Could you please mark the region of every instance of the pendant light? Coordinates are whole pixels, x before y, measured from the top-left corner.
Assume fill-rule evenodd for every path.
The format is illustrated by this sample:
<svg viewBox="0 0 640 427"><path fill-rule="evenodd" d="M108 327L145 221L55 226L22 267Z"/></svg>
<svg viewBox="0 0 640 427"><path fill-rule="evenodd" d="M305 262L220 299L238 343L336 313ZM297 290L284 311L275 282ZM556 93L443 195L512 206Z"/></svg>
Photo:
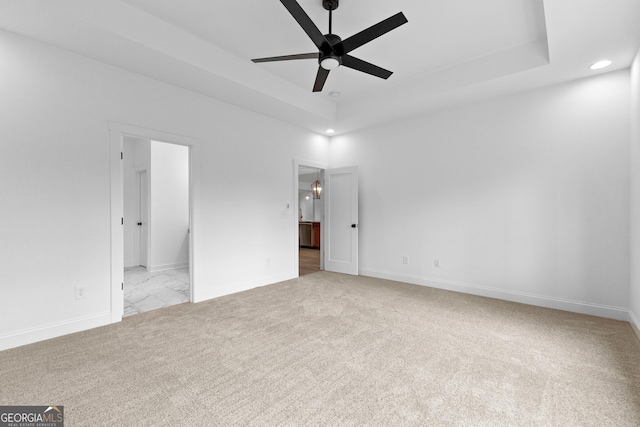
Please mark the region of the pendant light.
<svg viewBox="0 0 640 427"><path fill-rule="evenodd" d="M320 194L322 190L321 185L318 174L320 172L317 172L317 179L313 184L312 182L311 186L313 197L313 199L320 199Z"/></svg>

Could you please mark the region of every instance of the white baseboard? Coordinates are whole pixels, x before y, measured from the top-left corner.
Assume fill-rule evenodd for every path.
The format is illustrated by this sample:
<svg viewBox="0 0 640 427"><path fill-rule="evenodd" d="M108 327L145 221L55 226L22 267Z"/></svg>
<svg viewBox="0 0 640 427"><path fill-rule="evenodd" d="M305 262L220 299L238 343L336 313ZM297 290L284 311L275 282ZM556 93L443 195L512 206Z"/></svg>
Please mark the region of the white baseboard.
<svg viewBox="0 0 640 427"><path fill-rule="evenodd" d="M520 292L510 291L474 284L394 273L382 271L362 269L358 272L363 275L435 288L515 302L531 305L608 318L618 320L629 321L629 310L625 308L589 303Z"/></svg>
<svg viewBox="0 0 640 427"><path fill-rule="evenodd" d="M640 340L640 322L638 319L630 309L629 311L629 322L631 326L639 340Z"/></svg>
<svg viewBox="0 0 640 427"><path fill-rule="evenodd" d="M107 312L94 315L65 321L23 330L2 335L0 335L0 351L25 345L85 330L107 325L111 323L111 313Z"/></svg>
<svg viewBox="0 0 640 427"><path fill-rule="evenodd" d="M149 272L156 272L166 270L181 268L188 267L189 265L188 260L187 262L170 264L158 265L154 266L150 266L148 269Z"/></svg>
<svg viewBox="0 0 640 427"><path fill-rule="evenodd" d="M200 302L219 297L241 292L259 287L265 286L289 280L297 277L290 273L283 273L275 275L257 278L254 280L241 281L232 283L229 283L212 290L208 290L204 292L197 291L197 295L194 296L194 302ZM201 289L199 287L195 289Z"/></svg>
<svg viewBox="0 0 640 427"><path fill-rule="evenodd" d="M484 286L452 281L407 275L382 271L361 269L358 274L384 279L464 293L515 302L620 320L628 321L640 340L640 322L631 310L622 308L561 299L525 293L497 289ZM111 312L106 312L1 335L0 336L0 351L33 343L77 332L111 324ZM193 302L199 302L272 284L292 279L297 276L291 273L284 273L253 280L231 283L196 296Z"/></svg>

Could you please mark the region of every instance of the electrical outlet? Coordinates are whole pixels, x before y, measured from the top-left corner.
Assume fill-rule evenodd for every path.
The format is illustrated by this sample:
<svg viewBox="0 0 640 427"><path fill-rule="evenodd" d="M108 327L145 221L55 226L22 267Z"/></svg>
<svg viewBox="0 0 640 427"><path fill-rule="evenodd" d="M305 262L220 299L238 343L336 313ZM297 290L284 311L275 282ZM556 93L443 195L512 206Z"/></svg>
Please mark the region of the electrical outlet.
<svg viewBox="0 0 640 427"><path fill-rule="evenodd" d="M407 256L403 256L402 259L402 263L406 265L409 264L409 257Z"/></svg>
<svg viewBox="0 0 640 427"><path fill-rule="evenodd" d="M76 286L75 291L75 299L84 299L86 296L86 287L82 286Z"/></svg>
<svg viewBox="0 0 640 427"><path fill-rule="evenodd" d="M434 267L439 268L440 266L439 260L437 259L435 259L434 262Z"/></svg>

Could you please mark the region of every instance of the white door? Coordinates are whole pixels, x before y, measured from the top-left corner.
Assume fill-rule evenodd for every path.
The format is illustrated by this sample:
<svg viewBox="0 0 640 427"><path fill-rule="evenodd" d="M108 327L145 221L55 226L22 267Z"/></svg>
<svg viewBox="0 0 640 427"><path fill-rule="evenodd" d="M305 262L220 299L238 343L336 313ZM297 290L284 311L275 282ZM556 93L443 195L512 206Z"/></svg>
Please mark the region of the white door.
<svg viewBox="0 0 640 427"><path fill-rule="evenodd" d="M325 247L324 270L354 275L358 275L358 173L357 166L324 170L325 220Z"/></svg>
<svg viewBox="0 0 640 427"><path fill-rule="evenodd" d="M138 207L137 205L138 217L137 225L138 237L136 240L138 251L136 251L138 255L138 265L146 267L148 266L148 200L148 175L146 170L139 172L137 175L138 193Z"/></svg>

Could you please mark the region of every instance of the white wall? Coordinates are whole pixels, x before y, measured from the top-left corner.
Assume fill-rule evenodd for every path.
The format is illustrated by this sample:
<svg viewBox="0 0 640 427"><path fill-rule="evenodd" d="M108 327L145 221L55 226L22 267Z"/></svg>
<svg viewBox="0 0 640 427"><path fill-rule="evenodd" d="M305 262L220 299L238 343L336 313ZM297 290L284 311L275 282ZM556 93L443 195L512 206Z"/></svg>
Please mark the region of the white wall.
<svg viewBox="0 0 640 427"><path fill-rule="evenodd" d="M627 319L629 288L629 74L626 70L381 126L331 138L331 167L358 165L360 174L360 273L552 307ZM409 265L402 265L402 256L409 256Z"/></svg>
<svg viewBox="0 0 640 427"><path fill-rule="evenodd" d="M293 159L328 164L328 146L326 137L70 53L0 31L0 142L0 219L0 349L110 323L110 151L108 122L118 122L200 139L199 200L193 215L199 231L195 239L193 270L196 301L295 277L295 233L298 215L285 205L295 206ZM75 286L86 286L86 299L75 300Z"/></svg>
<svg viewBox="0 0 640 427"><path fill-rule="evenodd" d="M630 305L631 322L639 338L640 338L640 50L636 55L631 70L631 187L631 262Z"/></svg>
<svg viewBox="0 0 640 427"><path fill-rule="evenodd" d="M314 221L313 199L311 196L308 200L306 197L311 193L307 191L299 191L299 208L302 215L302 221Z"/></svg>
<svg viewBox="0 0 640 427"><path fill-rule="evenodd" d="M305 196L307 195L311 195L311 182L299 181L299 208L301 209L303 217L303 221L314 221L314 202L312 196L307 200Z"/></svg>
<svg viewBox="0 0 640 427"><path fill-rule="evenodd" d="M318 175L314 174L310 179L310 175L301 175L300 177L304 176L304 179L299 179L299 208L302 209L303 221L313 221L320 222L322 218L323 201L322 194L320 199L313 199L311 188L312 183L318 178L322 182L323 171L319 170ZM310 200L305 198L306 195L310 195Z"/></svg>
<svg viewBox="0 0 640 427"><path fill-rule="evenodd" d="M155 141L151 141L150 198L150 245L149 249L150 261L149 270L153 271L188 266L189 256L188 252L189 236L189 147Z"/></svg>

